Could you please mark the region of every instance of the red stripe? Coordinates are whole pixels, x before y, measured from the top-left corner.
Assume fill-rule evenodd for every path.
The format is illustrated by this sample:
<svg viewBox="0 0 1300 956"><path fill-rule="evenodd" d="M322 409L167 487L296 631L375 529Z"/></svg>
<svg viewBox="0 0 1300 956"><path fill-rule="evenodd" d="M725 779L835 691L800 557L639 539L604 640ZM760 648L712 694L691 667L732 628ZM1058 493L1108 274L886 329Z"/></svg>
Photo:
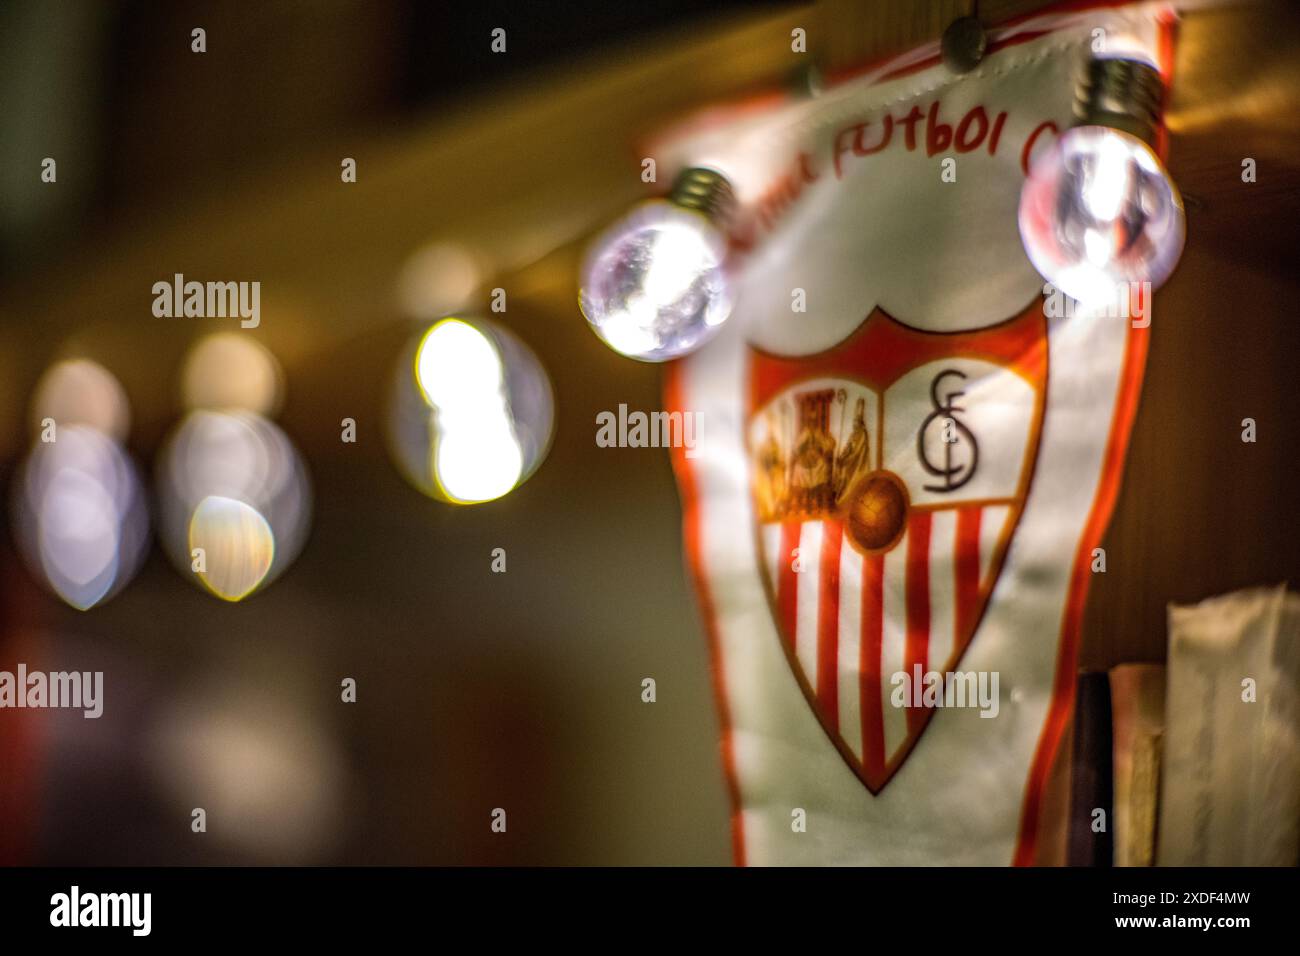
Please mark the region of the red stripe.
<svg viewBox="0 0 1300 956"><path fill-rule="evenodd" d="M930 626L929 556L931 512L913 511L909 519L905 585L907 625L904 660L904 668L909 677L914 676L916 665L924 673L927 668L928 647ZM909 733L916 733L923 724L925 709L909 706L906 713ZM919 693L923 688L914 688L913 693Z"/></svg>
<svg viewBox="0 0 1300 956"><path fill-rule="evenodd" d="M796 645L798 601L798 573L794 570L795 552L799 546L803 522L793 521L782 524L780 552L777 556L778 568L777 604L782 626L783 635L793 650ZM800 555L800 560L804 560L804 556Z"/></svg>
<svg viewBox="0 0 1300 956"><path fill-rule="evenodd" d="M976 507L958 508L954 565L955 619L955 640L954 653L959 654L971 637L980 598L980 543L982 508ZM937 666L943 662L935 662Z"/></svg>
<svg viewBox="0 0 1300 956"><path fill-rule="evenodd" d="M1073 713L1079 643L1089 584L1092 577L1090 566L1091 550L1099 545L1114 509L1123 472L1127 447L1140 395L1149 341L1147 328L1130 327L1123 367L1097 491L1075 555L1072 579L1063 614L1052 700L1028 776L1021 814L1020 832L1012 865L1025 866L1034 863L1039 837L1039 818L1045 787L1066 727Z"/></svg>
<svg viewBox="0 0 1300 956"><path fill-rule="evenodd" d="M823 521L823 535L819 583L817 699L827 726L832 732L838 732L838 640L841 546L843 525L839 520Z"/></svg>
<svg viewBox="0 0 1300 956"><path fill-rule="evenodd" d="M859 671L864 767L867 780L874 791L882 786L884 778L884 741L880 674L881 668L883 622L883 582L884 554L866 555L863 560L861 655Z"/></svg>

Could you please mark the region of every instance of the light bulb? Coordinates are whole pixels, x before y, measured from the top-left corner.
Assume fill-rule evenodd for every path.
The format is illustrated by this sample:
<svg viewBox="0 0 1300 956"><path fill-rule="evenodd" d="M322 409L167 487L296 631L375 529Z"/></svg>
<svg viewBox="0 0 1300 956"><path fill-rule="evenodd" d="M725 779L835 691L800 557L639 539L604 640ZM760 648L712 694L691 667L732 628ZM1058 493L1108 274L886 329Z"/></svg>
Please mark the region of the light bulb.
<svg viewBox="0 0 1300 956"><path fill-rule="evenodd" d="M1147 283L1158 288L1171 274L1182 252L1185 234L1184 210L1178 191L1148 143L1154 138L1162 88L1155 68L1137 61L1110 59L1092 61L1080 101L1081 123L1067 131L1051 149L1035 161L1022 189L1018 222L1024 248L1034 267L1055 287L1080 302L1109 302L1131 283Z"/></svg>
<svg viewBox="0 0 1300 956"><path fill-rule="evenodd" d="M693 352L713 335L732 312L732 293L725 265L727 239L722 226L734 200L727 180L714 170L690 168L680 175L668 199L645 202L601 236L593 245L584 267L580 303L583 313L598 336L617 352L644 361L665 361Z"/></svg>

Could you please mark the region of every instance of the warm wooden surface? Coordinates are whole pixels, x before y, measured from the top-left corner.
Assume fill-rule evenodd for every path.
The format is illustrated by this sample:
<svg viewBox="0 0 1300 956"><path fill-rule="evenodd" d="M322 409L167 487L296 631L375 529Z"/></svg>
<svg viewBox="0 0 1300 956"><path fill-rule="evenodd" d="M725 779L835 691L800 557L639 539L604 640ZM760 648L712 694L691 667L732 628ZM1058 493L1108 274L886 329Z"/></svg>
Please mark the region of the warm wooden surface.
<svg viewBox="0 0 1300 956"><path fill-rule="evenodd" d="M1118 506L1107 538L1108 572L1095 577L1087 619L1084 663L1100 667L1123 660L1162 660L1166 639L1165 608L1169 602L1192 602L1237 588L1285 581L1300 587L1300 518L1295 499L1300 450L1290 430L1300 418L1300 326L1295 317L1300 294L1300 155L1300 21L1292 3L1244 4L1191 14L1181 26L1170 125L1169 165L1189 201L1187 250L1176 274L1156 298L1147 374ZM1243 184L1241 162L1249 156L1258 162L1258 183ZM1258 442L1241 442L1242 418L1258 422Z"/></svg>
<svg viewBox="0 0 1300 956"><path fill-rule="evenodd" d="M818 53L825 69L831 71L851 68L889 55L938 37L954 18L972 14L975 0L935 0L931 3L912 0L820 0L812 9L818 29L819 43L809 48Z"/></svg>

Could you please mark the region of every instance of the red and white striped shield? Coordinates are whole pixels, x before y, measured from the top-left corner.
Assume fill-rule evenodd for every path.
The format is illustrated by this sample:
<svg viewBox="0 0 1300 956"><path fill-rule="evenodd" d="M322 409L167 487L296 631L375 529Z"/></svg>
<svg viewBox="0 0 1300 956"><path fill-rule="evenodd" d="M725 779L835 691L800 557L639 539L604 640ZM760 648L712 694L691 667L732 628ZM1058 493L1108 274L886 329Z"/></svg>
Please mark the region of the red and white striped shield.
<svg viewBox="0 0 1300 956"><path fill-rule="evenodd" d="M909 756L932 716L931 707L895 704L898 673L952 672L975 636L1019 518L1034 467L1043 412L1047 367L1046 322L1038 299L1018 316L976 331L934 334L908 327L877 308L840 345L813 355L786 358L750 347L747 436L760 558L772 610L792 670L830 739L872 794L878 793Z"/></svg>

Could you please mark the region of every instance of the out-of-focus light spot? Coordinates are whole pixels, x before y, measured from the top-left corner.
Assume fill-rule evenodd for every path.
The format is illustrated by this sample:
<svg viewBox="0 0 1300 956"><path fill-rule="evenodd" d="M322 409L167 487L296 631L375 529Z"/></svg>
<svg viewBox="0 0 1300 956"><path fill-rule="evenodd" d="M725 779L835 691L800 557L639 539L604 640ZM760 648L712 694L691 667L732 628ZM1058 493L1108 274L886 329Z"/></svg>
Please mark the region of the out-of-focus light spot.
<svg viewBox="0 0 1300 956"><path fill-rule="evenodd" d="M1076 301L1087 310L1102 310L1118 302L1116 286L1104 267L1100 267L1091 261L1082 261L1061 270L1060 277L1062 284L1061 288L1073 289Z"/></svg>
<svg viewBox="0 0 1300 956"><path fill-rule="evenodd" d="M251 506L238 500L217 496L210 496L203 499L194 511L190 521L189 540L191 555L197 549L202 549L204 556L203 569L196 572L203 583L216 595L224 600L235 602L241 600L259 587L272 565L274 554L274 535L267 521Z"/></svg>
<svg viewBox="0 0 1300 956"><path fill-rule="evenodd" d="M134 465L123 449L107 435L88 425L66 425L59 428L55 442L36 442L15 489L14 520L20 549L28 565L48 587L74 608L85 610L103 602L119 591L134 575L144 558L148 537L148 511L143 489Z"/></svg>
<svg viewBox="0 0 1300 956"><path fill-rule="evenodd" d="M1080 190L1084 205L1093 219L1110 224L1119 218L1125 201L1133 189L1134 176L1131 170L1130 150L1119 137L1101 137L1098 141L1092 163L1086 166L1081 177Z"/></svg>
<svg viewBox="0 0 1300 956"><path fill-rule="evenodd" d="M449 318L436 323L423 338L417 351L416 364L416 380L428 401L437 408L470 409L499 396L502 382L501 358L491 341L475 327L459 319Z"/></svg>
<svg viewBox="0 0 1300 956"><path fill-rule="evenodd" d="M302 459L284 433L272 422L252 412L201 410L190 413L171 437L159 459L158 482L162 543L180 571L223 599L237 601L268 585L296 558L307 536L311 509L311 488ZM203 570L197 569L194 548L203 548Z"/></svg>
<svg viewBox="0 0 1300 956"><path fill-rule="evenodd" d="M190 351L182 375L182 393L186 408L241 409L272 417L279 409L282 401L282 373L278 362L267 349L246 333L225 332L206 336Z"/></svg>
<svg viewBox="0 0 1300 956"><path fill-rule="evenodd" d="M201 686L162 708L147 742L147 760L161 791L186 818L200 795L208 816L209 838L264 863L319 863L338 831L346 772L342 758L321 722L311 716L312 700L289 679L278 681L274 695Z"/></svg>
<svg viewBox="0 0 1300 956"><path fill-rule="evenodd" d="M656 311L665 304L676 301L688 292L698 276L700 262L709 260L715 252L706 235L681 223L670 223L655 235L649 258L649 266L643 279L641 293Z"/></svg>
<svg viewBox="0 0 1300 956"><path fill-rule="evenodd" d="M429 494L460 505L499 499L535 471L549 446L553 421L553 402L549 382L536 356L514 336L494 323L446 317L427 330L414 346L412 360L399 366L390 418L391 449L410 482Z"/></svg>
<svg viewBox="0 0 1300 956"><path fill-rule="evenodd" d="M98 602L116 576L118 561L118 515L112 498L100 483L84 472L64 468L56 474L42 496L38 521L41 559L50 580L72 604L84 608Z"/></svg>
<svg viewBox="0 0 1300 956"><path fill-rule="evenodd" d="M409 256L402 268L398 281L398 300L403 312L413 318L427 320L461 309L469 300L481 283L482 269L475 257L461 246L450 242L434 242L419 248Z"/></svg>
<svg viewBox="0 0 1300 956"><path fill-rule="evenodd" d="M512 432L509 411L502 389L503 373L501 357L490 338L467 322L449 318L436 323L424 337L418 348L415 362L417 384L432 408L434 476L449 498L464 503L491 500L509 492L519 479L523 457Z"/></svg>
<svg viewBox="0 0 1300 956"><path fill-rule="evenodd" d="M732 287L725 266L726 238L719 228L705 216L660 200L643 204L596 239L588 253L583 268L580 301L582 312L598 336L618 352L646 361L662 361L688 354L706 342L729 316L732 308Z"/></svg>
<svg viewBox="0 0 1300 956"><path fill-rule="evenodd" d="M437 444L436 473L443 487L454 500L464 503L487 501L506 495L516 485L522 466L522 453L512 434L506 428L494 428L476 435L465 431L451 432Z"/></svg>
<svg viewBox="0 0 1300 956"><path fill-rule="evenodd" d="M117 442L124 442L129 432L130 412L126 394L118 380L100 364L87 359L72 359L59 362L48 369L36 386L32 402L33 425L39 433L44 419L52 418L58 426L79 424L91 426Z"/></svg>
<svg viewBox="0 0 1300 956"><path fill-rule="evenodd" d="M651 327L654 317L645 315L629 306L626 316L627 321L614 321L607 324L603 329L605 341L617 351L625 355L638 355L652 353L658 346L658 339ZM645 304L647 300L641 299L637 304Z"/></svg>
<svg viewBox="0 0 1300 956"><path fill-rule="evenodd" d="M1181 255L1185 237L1184 209L1176 187L1148 145L1130 134L1101 126L1076 126L1065 132L1049 151L1036 158L1022 189L1018 218L1021 237L1027 256L1042 276L1065 294L1081 302L1110 300L1134 283L1149 283L1154 290L1170 276Z"/></svg>

